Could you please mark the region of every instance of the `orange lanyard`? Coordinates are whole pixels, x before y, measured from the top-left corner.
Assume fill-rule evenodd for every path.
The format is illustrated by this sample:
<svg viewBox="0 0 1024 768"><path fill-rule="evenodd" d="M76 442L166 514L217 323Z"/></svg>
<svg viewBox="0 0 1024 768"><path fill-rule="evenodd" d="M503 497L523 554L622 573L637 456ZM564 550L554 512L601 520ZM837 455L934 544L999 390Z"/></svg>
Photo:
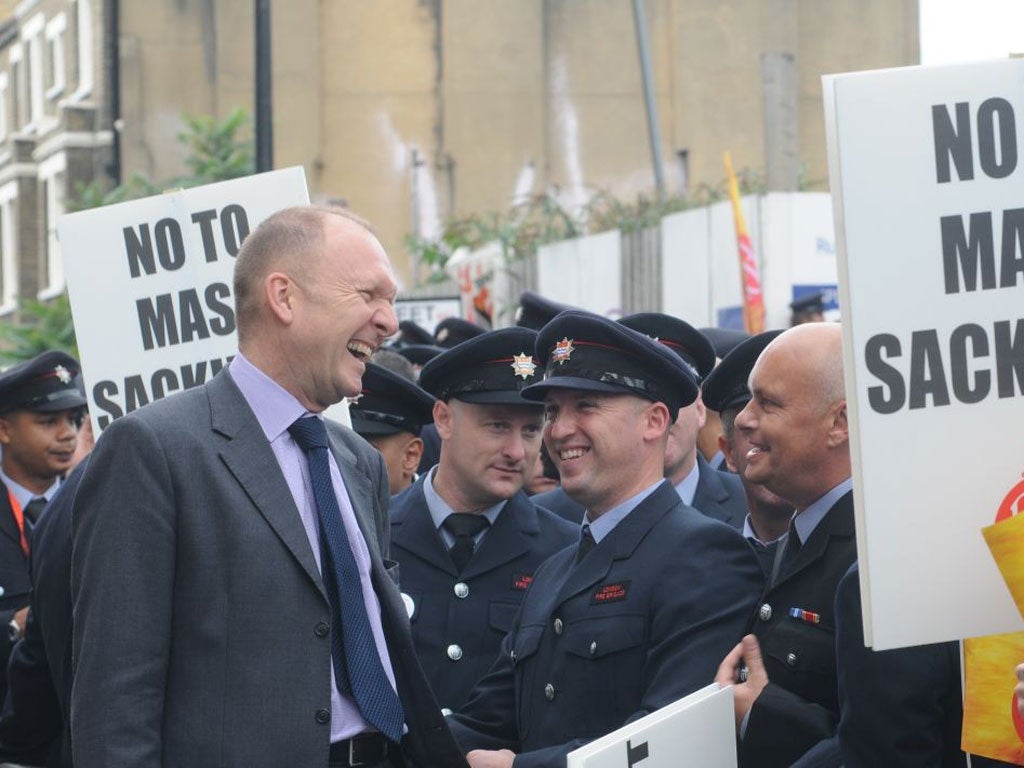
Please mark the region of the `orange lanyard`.
<svg viewBox="0 0 1024 768"><path fill-rule="evenodd" d="M10 488L7 489L9 501L19 533L21 546L27 558L29 554L29 547L25 531L24 512Z"/></svg>

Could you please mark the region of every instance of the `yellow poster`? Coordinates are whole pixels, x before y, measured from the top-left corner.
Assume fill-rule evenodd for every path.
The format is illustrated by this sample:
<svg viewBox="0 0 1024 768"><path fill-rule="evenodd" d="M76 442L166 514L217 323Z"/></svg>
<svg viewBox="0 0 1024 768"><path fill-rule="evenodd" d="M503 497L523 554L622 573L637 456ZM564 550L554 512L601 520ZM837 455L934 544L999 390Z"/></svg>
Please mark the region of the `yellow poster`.
<svg viewBox="0 0 1024 768"><path fill-rule="evenodd" d="M964 720L961 745L963 750L975 754L1024 766L1024 723L1018 715L1014 690L1017 681L1014 671L1016 666L1024 660L1024 632L964 640L965 674Z"/></svg>

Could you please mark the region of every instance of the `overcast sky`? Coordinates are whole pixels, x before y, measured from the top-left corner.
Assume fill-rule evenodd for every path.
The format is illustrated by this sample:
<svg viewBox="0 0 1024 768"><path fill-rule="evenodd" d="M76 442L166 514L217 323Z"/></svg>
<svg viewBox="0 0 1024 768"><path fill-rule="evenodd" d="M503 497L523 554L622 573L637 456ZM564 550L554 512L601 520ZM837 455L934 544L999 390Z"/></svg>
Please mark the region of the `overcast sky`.
<svg viewBox="0 0 1024 768"><path fill-rule="evenodd" d="M1024 0L920 0L921 56L923 64L937 64L1006 57L1010 53L1024 53Z"/></svg>

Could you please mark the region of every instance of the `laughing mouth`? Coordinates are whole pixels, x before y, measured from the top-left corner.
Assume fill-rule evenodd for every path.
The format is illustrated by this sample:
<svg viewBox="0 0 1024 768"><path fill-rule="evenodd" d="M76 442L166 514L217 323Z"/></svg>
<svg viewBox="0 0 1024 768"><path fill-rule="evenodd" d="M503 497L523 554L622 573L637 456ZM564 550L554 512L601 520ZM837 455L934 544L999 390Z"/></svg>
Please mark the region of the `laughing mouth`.
<svg viewBox="0 0 1024 768"><path fill-rule="evenodd" d="M586 448L572 448L570 449L566 449L558 452L559 460L564 461L580 458L590 450Z"/></svg>
<svg viewBox="0 0 1024 768"><path fill-rule="evenodd" d="M353 340L348 343L347 346L348 351L359 360L364 361L368 360L375 350L370 344L357 340Z"/></svg>

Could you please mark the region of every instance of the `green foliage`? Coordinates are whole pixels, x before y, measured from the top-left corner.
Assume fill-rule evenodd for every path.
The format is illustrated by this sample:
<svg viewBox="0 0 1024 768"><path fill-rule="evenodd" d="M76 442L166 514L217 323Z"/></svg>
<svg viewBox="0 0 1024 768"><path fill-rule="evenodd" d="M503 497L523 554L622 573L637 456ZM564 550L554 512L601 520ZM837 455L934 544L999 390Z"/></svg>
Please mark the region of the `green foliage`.
<svg viewBox="0 0 1024 768"><path fill-rule="evenodd" d="M444 265L459 247L475 249L495 240L501 244L507 260L523 259L534 254L539 246L552 242L615 229L631 232L656 226L664 216L680 211L710 205L728 197L727 184L724 179L715 185L701 184L691 195L670 197L662 201L647 194L640 194L634 201L624 202L606 191L597 191L577 213L570 212L560 204L553 193L537 195L502 212L489 212L471 215L448 222L438 240L432 240L411 236L406 239L407 247L421 263L432 269L426 282L439 282L445 280ZM764 194L767 188L764 173L742 168L737 175L741 195ZM801 185L807 185L807 181L801 176Z"/></svg>
<svg viewBox="0 0 1024 768"><path fill-rule="evenodd" d="M121 185L108 190L103 182L98 181L77 185L74 196L66 202L68 211L84 210L153 195L169 189L188 188L254 174L254 152L251 137L240 138L240 134L247 132L250 120L245 110L237 109L222 120L206 116L182 116L186 129L178 134L178 141L187 151L184 163L191 173L159 182L154 182L138 172Z"/></svg>
<svg viewBox="0 0 1024 768"><path fill-rule="evenodd" d="M136 174L122 184L109 190L102 180L78 185L73 196L65 202L68 211L79 211L153 195L168 189L186 188L249 175L254 172L252 138L239 138L250 122L246 113L239 108L222 120L206 117L182 116L186 128L178 136L178 141L188 151L184 162L191 174L157 183L140 174ZM68 298L66 292L49 303L24 299L20 301L19 322L0 326L0 364L8 364L28 359L48 349L60 349L76 357L78 353Z"/></svg>
<svg viewBox="0 0 1024 768"><path fill-rule="evenodd" d="M6 365L30 359L47 350L54 349L63 351L77 358L78 352L68 297L65 292L48 303L23 299L21 306L22 323L0 325L0 363Z"/></svg>
<svg viewBox="0 0 1024 768"><path fill-rule="evenodd" d="M239 134L249 126L250 120L245 111L239 107L221 121L207 116L183 116L187 129L178 135L179 142L189 150L185 162L191 173L191 177L186 177L179 186L188 187L247 176L255 171L253 141L239 139Z"/></svg>

